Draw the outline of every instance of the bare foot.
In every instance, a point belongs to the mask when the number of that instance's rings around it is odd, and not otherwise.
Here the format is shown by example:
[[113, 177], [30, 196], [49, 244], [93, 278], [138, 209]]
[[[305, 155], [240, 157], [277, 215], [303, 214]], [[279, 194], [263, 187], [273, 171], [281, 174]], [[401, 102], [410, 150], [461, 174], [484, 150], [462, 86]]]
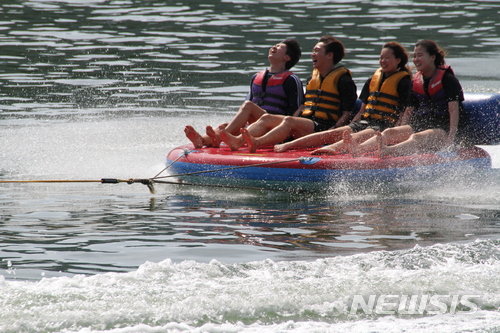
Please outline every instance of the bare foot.
[[312, 151], [311, 154], [314, 155], [333, 155], [338, 153], [337, 150], [332, 148], [331, 145], [327, 145], [329, 146], [322, 147]]
[[376, 137], [378, 145], [378, 147], [377, 154], [379, 158], [384, 158], [384, 157], [386, 154], [387, 147], [385, 138], [381, 133], [377, 131], [376, 133]]
[[288, 146], [287, 143], [282, 143], [284, 144], [276, 144], [274, 147], [274, 151], [278, 153], [286, 152], [288, 150]]
[[219, 130], [225, 129], [228, 125], [228, 123], [222, 123], [224, 124], [220, 124], [217, 128]]
[[238, 137], [233, 135], [222, 129], [222, 130], [219, 131], [219, 136], [222, 142], [226, 143], [232, 151], [235, 151], [239, 149], [244, 143], [244, 141], [242, 137]]
[[256, 140], [248, 131], [246, 128], [242, 128], [240, 131], [243, 138], [244, 139], [248, 146], [248, 148], [251, 153], [255, 153], [258, 147]]
[[360, 155], [359, 150], [359, 143], [355, 142], [352, 136], [348, 131], [344, 131], [342, 137], [343, 135], [343, 143], [346, 150], [349, 153], [354, 157], [356, 157]]
[[192, 126], [188, 125], [187, 125], [184, 130], [185, 133], [187, 137], [193, 144], [195, 148], [202, 148], [204, 145], [204, 141], [202, 137]]
[[207, 126], [206, 128], [206, 132], [207, 136], [211, 139], [212, 142], [211, 147], [218, 148], [219, 148], [221, 140], [220, 139], [219, 135], [211, 126]]
[[[348, 152], [343, 140], [331, 144], [320, 148], [319, 148], [311, 152], [311, 154], [315, 155], [326, 154], [331, 155], [342, 154]], [[350, 132], [346, 131], [345, 130], [344, 135], [346, 134], [350, 136]]]

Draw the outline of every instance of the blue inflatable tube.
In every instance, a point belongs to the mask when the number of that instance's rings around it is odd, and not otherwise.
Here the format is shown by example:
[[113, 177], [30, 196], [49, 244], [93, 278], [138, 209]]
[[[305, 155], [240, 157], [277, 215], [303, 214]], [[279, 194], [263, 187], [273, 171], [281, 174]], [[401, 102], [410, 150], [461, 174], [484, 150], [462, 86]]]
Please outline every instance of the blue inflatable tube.
[[463, 103], [467, 117], [465, 127], [461, 129], [462, 134], [471, 144], [496, 144], [500, 143], [500, 94], [491, 94], [465, 93], [465, 99]]

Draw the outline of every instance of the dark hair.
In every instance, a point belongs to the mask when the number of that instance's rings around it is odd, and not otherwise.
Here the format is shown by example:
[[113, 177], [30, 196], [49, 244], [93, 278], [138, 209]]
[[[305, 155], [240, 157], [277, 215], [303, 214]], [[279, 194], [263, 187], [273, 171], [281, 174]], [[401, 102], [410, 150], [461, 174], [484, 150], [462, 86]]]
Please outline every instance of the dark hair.
[[383, 48], [388, 48], [392, 50], [394, 55], [396, 59], [400, 59], [399, 68], [400, 70], [404, 70], [411, 74], [411, 70], [408, 66], [408, 53], [407, 51], [400, 43], [396, 42], [386, 42], [388, 43], [384, 44]]
[[445, 59], [444, 59], [446, 54], [444, 50], [439, 47], [434, 41], [424, 39], [419, 41], [415, 44], [415, 47], [421, 46], [425, 48], [427, 52], [431, 56], [435, 55], [435, 59], [434, 63], [436, 67], [440, 66], [445, 64]]
[[334, 57], [333, 61], [334, 65], [335, 65], [343, 59], [345, 55], [345, 50], [344, 46], [340, 41], [333, 37], [329, 36], [324, 36], [320, 38], [319, 43], [321, 43], [321, 42], [325, 44], [325, 54], [327, 54], [333, 51]]
[[285, 68], [288, 69], [292, 68], [293, 66], [297, 64], [301, 56], [301, 50], [300, 46], [298, 42], [295, 38], [288, 38], [282, 41], [282, 43], [286, 45], [287, 49], [286, 53], [291, 59], [285, 64]]

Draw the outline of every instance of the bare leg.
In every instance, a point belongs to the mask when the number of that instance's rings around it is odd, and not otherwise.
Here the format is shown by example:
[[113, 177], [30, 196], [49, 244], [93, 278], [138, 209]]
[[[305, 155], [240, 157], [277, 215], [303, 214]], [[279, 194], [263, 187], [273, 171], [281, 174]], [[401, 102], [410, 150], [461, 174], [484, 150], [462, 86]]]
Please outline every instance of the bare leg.
[[329, 145], [316, 149], [311, 152], [312, 155], [333, 155], [339, 153], [339, 149], [338, 148], [340, 142], [341, 144], [341, 141], [338, 142], [330, 145]]
[[352, 133], [352, 131], [344, 131], [342, 140], [332, 145], [331, 149], [333, 153], [350, 153], [354, 156], [359, 155], [354, 150], [358, 147], [360, 143], [367, 140], [372, 137], [376, 132], [372, 129], [366, 129], [356, 133]]
[[371, 139], [378, 132], [371, 128], [367, 128], [353, 135], [344, 135], [344, 140], [345, 148], [346, 152], [350, 153], [354, 157], [360, 156], [365, 153], [374, 151], [378, 149], [378, 146], [375, 140]]
[[392, 146], [388, 146], [382, 145], [380, 151], [382, 155], [380, 156], [402, 156], [417, 153], [421, 153], [431, 151], [435, 151], [443, 147], [447, 134], [443, 129], [429, 129], [424, 131], [412, 134], [408, 139]]
[[206, 145], [211, 145], [211, 140], [209, 137], [210, 142], [205, 138], [198, 133], [192, 126], [188, 125], [187, 125], [184, 130], [185, 133], [187, 137], [193, 144], [196, 149], [201, 148]]
[[[250, 136], [257, 137], [263, 136], [265, 135], [279, 126], [287, 117], [279, 115], [272, 115], [266, 113], [259, 118], [259, 120], [248, 126], [248, 132]], [[232, 134], [228, 132], [226, 126], [226, 130], [221, 130], [219, 135], [222, 141], [226, 143], [233, 151], [238, 149], [246, 142], [241, 135]]]
[[[256, 136], [260, 136], [264, 135], [279, 125], [285, 118], [284, 116], [276, 115], [271, 115], [266, 113], [257, 121], [252, 124], [248, 127], [248, 131], [249, 135]], [[219, 129], [219, 136], [222, 142], [226, 143], [230, 148], [231, 150], [235, 151], [245, 144], [245, 141], [241, 135], [241, 129], [238, 129], [240, 135], [228, 132], [227, 127], [224, 129]]]
[[415, 139], [415, 134], [410, 135], [408, 139], [395, 145], [391, 146], [387, 146], [386, 137], [382, 134], [377, 134], [377, 141], [379, 145], [378, 154], [381, 159], [387, 156], [400, 156], [417, 152], [418, 148], [417, 143]]
[[[250, 125], [246, 130], [248, 130], [248, 134], [255, 138], [256, 138], [255, 149], [260, 146], [278, 143], [283, 141], [291, 135], [295, 135], [298, 137], [311, 133], [314, 129], [314, 124], [311, 120], [304, 118], [276, 115], [264, 114], [258, 121]], [[233, 150], [239, 149], [245, 142], [242, 136], [237, 136], [230, 133], [226, 130], [220, 130], [220, 139], [224, 142]]]
[[375, 132], [375, 135], [361, 143], [360, 143], [355, 140], [350, 141], [352, 142], [347, 143], [345, 147], [348, 153], [350, 153], [353, 157], [357, 157], [363, 154], [371, 152], [376, 152], [379, 148], [379, 144], [376, 137], [375, 137], [377, 133], [381, 133], [379, 132]]
[[355, 140], [354, 140], [352, 135], [350, 133], [346, 132], [343, 133], [343, 138], [342, 143], [343, 141], [344, 148], [346, 151], [354, 156], [357, 156], [356, 151], [357, 146], [359, 146]]
[[248, 125], [248, 130], [251, 135], [255, 137], [259, 137], [263, 136], [272, 130], [280, 125], [287, 118], [286, 116], [278, 115], [264, 114], [259, 120], [249, 126]]
[[[351, 135], [352, 131], [351, 127], [345, 126], [344, 127], [340, 127], [338, 132], [340, 133], [341, 137], [334, 143], [330, 145], [316, 149], [310, 153], [314, 155], [325, 154], [331, 154], [329, 155], [344, 153], [346, 150], [345, 143], [344, 139], [346, 135]], [[342, 130], [342, 132], [339, 131]]]
[[[276, 144], [282, 142], [290, 137], [299, 138], [309, 134], [313, 133], [314, 129], [314, 122], [307, 118], [295, 117], [288, 116], [283, 118], [283, 121], [265, 134], [259, 137], [258, 138], [253, 129], [254, 125], [257, 125], [260, 121], [254, 124], [248, 128], [248, 132], [255, 138], [255, 145], [254, 150], [261, 146]], [[265, 118], [263, 116], [261, 119]]]
[[245, 142], [241, 135], [237, 136], [234, 135], [230, 133], [225, 130], [220, 130], [219, 135], [220, 138], [222, 142], [226, 143], [232, 151], [235, 151], [239, 149]]
[[312, 133], [289, 142], [278, 144], [274, 147], [275, 152], [284, 152], [290, 149], [314, 147], [336, 142], [340, 140], [343, 129], [344, 131], [351, 128], [347, 126], [337, 128], [328, 130], [320, 132]]
[[[405, 125], [386, 129], [382, 133], [384, 140], [384, 145], [396, 144], [403, 141], [407, 140], [413, 133], [412, 127]], [[366, 153], [373, 152], [380, 152], [380, 137], [376, 134], [380, 132], [375, 132], [376, 135], [368, 139], [361, 143], [358, 139], [351, 147], [350, 153], [354, 156], [359, 156]], [[363, 133], [362, 131], [357, 134]]]
[[258, 120], [262, 116], [268, 112], [258, 106], [254, 103], [250, 101], [245, 101], [241, 106], [238, 111], [238, 112], [234, 117], [227, 125], [224, 129], [231, 134], [236, 136], [240, 134], [240, 129], [244, 127], [248, 123], [252, 124]]

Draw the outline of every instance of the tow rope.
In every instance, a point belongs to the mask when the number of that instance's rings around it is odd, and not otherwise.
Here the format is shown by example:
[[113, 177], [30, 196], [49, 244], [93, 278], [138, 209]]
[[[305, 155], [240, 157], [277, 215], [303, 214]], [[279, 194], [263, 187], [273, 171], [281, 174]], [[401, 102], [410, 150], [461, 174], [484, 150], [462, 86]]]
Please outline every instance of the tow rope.
[[192, 152], [197, 152], [193, 150], [184, 149], [175, 160], [171, 161], [167, 166], [153, 177], [151, 178], [141, 178], [137, 179], [133, 178], [129, 179], [107, 178], [103, 178], [98, 180], [0, 180], [0, 184], [5, 183], [93, 183], [112, 184], [125, 183], [129, 184], [140, 183], [147, 186], [151, 194], [155, 193], [154, 183], [185, 185], [193, 185], [219, 187], [237, 188], [256, 189], [262, 190], [264, 188], [255, 187], [208, 184], [200, 184], [181, 182], [166, 181], [162, 179], [169, 178], [187, 176], [214, 172], [218, 172], [251, 167], [256, 167], [282, 163], [292, 162], [297, 161], [303, 164], [313, 164], [322, 159], [321, 158], [313, 157], [301, 157], [293, 159], [280, 161], [262, 163], [242, 166], [225, 167], [216, 169], [199, 171], [181, 174], [175, 174], [163, 176], [159, 176], [181, 158]]

